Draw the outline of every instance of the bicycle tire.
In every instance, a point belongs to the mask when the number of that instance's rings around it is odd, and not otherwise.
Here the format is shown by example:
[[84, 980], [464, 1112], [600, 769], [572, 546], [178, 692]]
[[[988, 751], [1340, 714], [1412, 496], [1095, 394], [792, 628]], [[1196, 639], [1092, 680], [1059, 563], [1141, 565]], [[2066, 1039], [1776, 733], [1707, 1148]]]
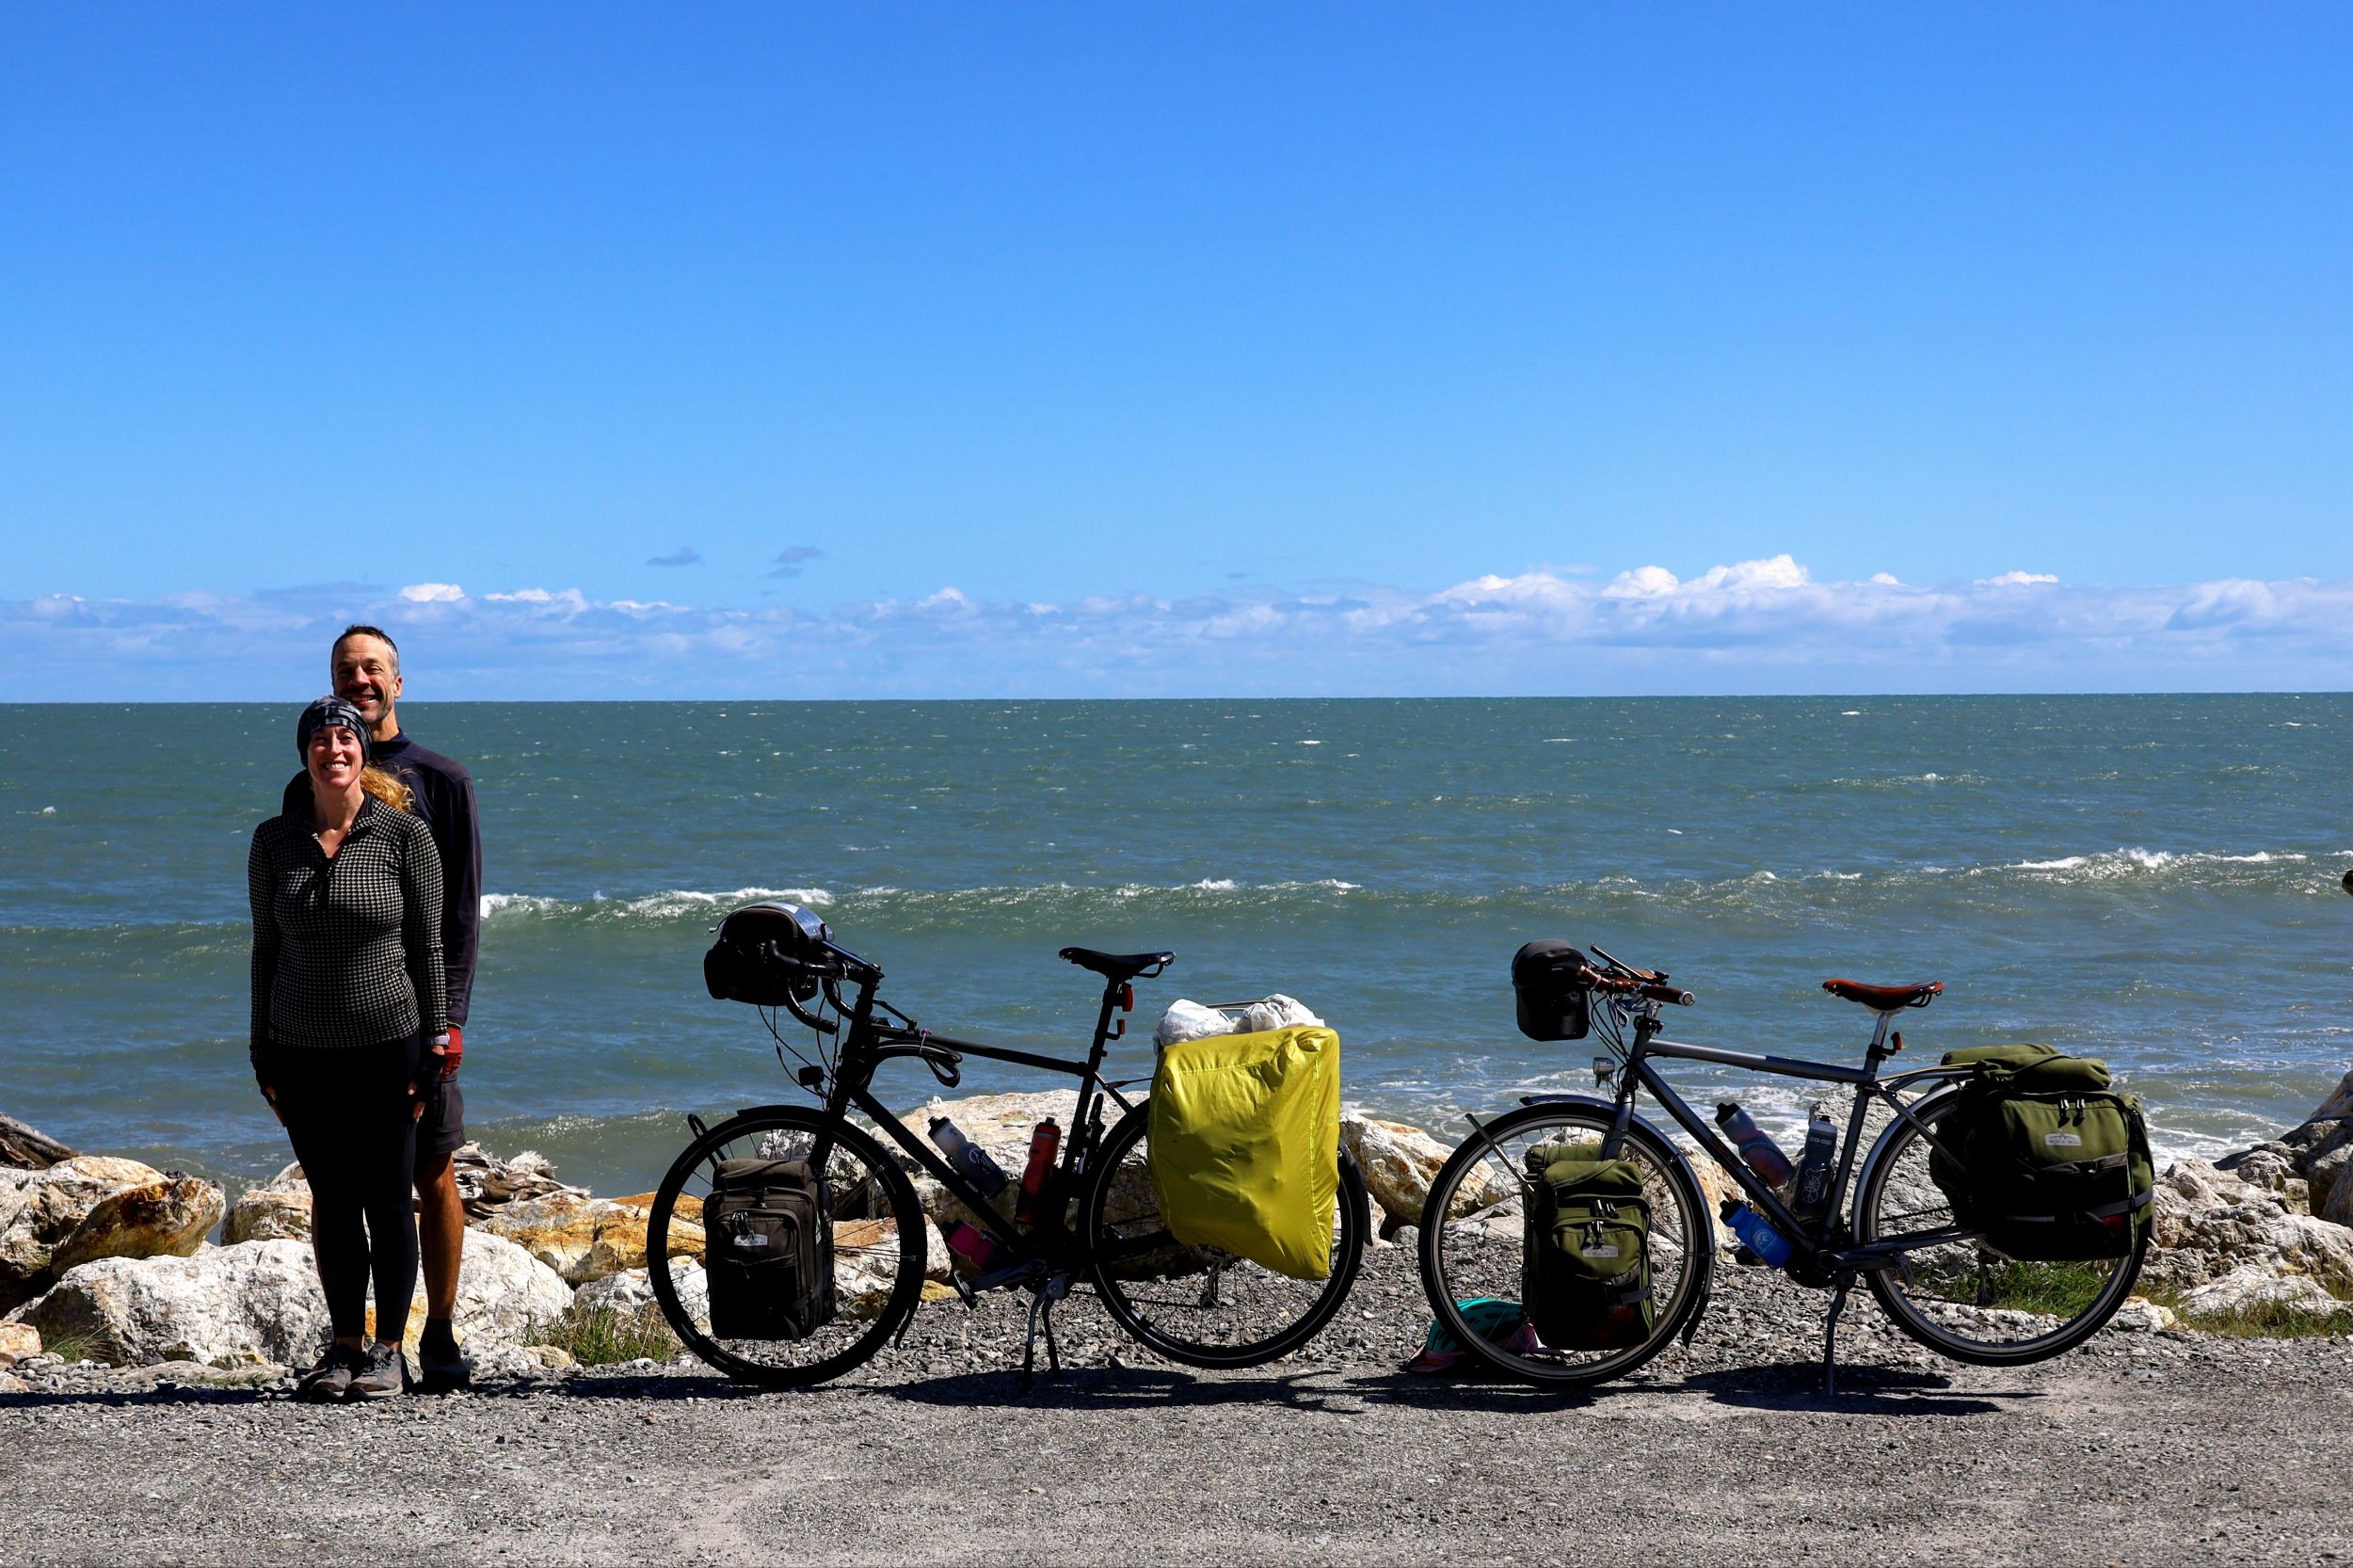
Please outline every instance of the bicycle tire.
[[[2144, 1261], [2152, 1226], [2142, 1224], [2130, 1254], [2119, 1259], [2072, 1263], [2022, 1263], [1972, 1240], [1906, 1252], [1901, 1268], [1865, 1272], [1865, 1284], [1899, 1331], [1947, 1358], [1989, 1366], [2021, 1365], [2051, 1358], [2079, 1344], [2105, 1324], [2126, 1299]], [[1930, 1231], [1953, 1225], [1951, 1208], [1928, 1173], [1929, 1144], [1914, 1125], [1899, 1117], [1875, 1140], [1857, 1186], [1852, 1212], [1855, 1240], [1865, 1244], [1909, 1231]], [[1913, 1104], [1912, 1113], [1929, 1128], [1960, 1103], [1959, 1090], [1946, 1088]]]
[[1298, 1351], [1329, 1322], [1345, 1300], [1359, 1271], [1369, 1227], [1369, 1198], [1362, 1176], [1344, 1148], [1337, 1155], [1337, 1189], [1330, 1272], [1322, 1280], [1296, 1280], [1216, 1249], [1180, 1244], [1165, 1229], [1148, 1171], [1148, 1103], [1140, 1101], [1110, 1132], [1097, 1157], [1081, 1213], [1081, 1235], [1096, 1292], [1122, 1331], [1162, 1357], [1209, 1369], [1257, 1366]]
[[[1523, 1191], [1505, 1187], [1497, 1170], [1524, 1173], [1526, 1151], [1547, 1142], [1601, 1142], [1613, 1121], [1614, 1108], [1597, 1100], [1547, 1102], [1521, 1108], [1483, 1124], [1441, 1167], [1425, 1200], [1418, 1257], [1424, 1288], [1436, 1321], [1477, 1358], [1502, 1374], [1543, 1386], [1583, 1386], [1625, 1376], [1651, 1360], [1674, 1339], [1709, 1295], [1715, 1255], [1715, 1222], [1695, 1172], [1680, 1150], [1639, 1118], [1629, 1124], [1619, 1154], [1641, 1167], [1651, 1215], [1654, 1321], [1639, 1344], [1592, 1351], [1569, 1351], [1535, 1344], [1513, 1350], [1475, 1330], [1461, 1304], [1478, 1299], [1523, 1300]], [[1533, 1331], [1516, 1321], [1502, 1332], [1513, 1345]]]
[[[875, 1139], [853, 1124], [799, 1107], [780, 1106], [745, 1112], [710, 1128], [681, 1151], [657, 1190], [648, 1220], [647, 1253], [652, 1292], [670, 1331], [696, 1356], [736, 1380], [772, 1386], [800, 1386], [824, 1382], [865, 1362], [904, 1327], [920, 1300], [930, 1231], [913, 1186]], [[727, 1158], [791, 1158], [812, 1148], [821, 1132], [831, 1136], [826, 1176], [834, 1205], [835, 1280], [839, 1309], [834, 1320], [802, 1340], [719, 1340], [681, 1289], [683, 1272], [673, 1272], [673, 1260], [701, 1259], [701, 1227], [680, 1214], [681, 1199], [707, 1196], [712, 1161]]]

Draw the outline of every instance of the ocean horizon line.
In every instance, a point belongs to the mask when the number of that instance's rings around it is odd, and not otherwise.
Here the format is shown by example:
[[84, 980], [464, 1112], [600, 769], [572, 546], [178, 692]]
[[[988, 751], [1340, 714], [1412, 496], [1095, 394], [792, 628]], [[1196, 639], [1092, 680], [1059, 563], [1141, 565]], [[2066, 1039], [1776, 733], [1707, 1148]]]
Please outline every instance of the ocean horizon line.
[[[410, 709], [510, 705], [603, 707], [625, 705], [682, 706], [750, 702], [837, 707], [870, 704], [975, 707], [988, 705], [1171, 705], [1219, 702], [1298, 703], [1457, 702], [1697, 702], [1963, 701], [2148, 698], [2209, 699], [2257, 697], [2337, 697], [2353, 696], [2353, 685], [2345, 688], [2073, 689], [1984, 691], [1857, 691], [1676, 693], [1228, 694], [1124, 696], [790, 696], [737, 695], [684, 696], [629, 696], [543, 697], [490, 696], [421, 696], [403, 699]], [[299, 694], [276, 696], [216, 697], [0, 698], [0, 709], [246, 708], [304, 702], [310, 697]]]

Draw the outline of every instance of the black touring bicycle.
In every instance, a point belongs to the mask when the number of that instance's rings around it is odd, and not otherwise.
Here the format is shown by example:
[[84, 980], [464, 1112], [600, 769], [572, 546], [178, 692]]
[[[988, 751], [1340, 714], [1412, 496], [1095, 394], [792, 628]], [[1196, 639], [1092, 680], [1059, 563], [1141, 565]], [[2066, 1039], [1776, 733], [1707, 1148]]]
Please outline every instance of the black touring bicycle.
[[[1102, 979], [1098, 1010], [1087, 1055], [1074, 1060], [958, 1039], [931, 1032], [879, 996], [883, 969], [836, 943], [823, 919], [798, 905], [764, 903], [729, 914], [704, 963], [712, 995], [756, 1006], [783, 1053], [800, 1060], [793, 1080], [820, 1103], [754, 1106], [713, 1127], [689, 1116], [695, 1137], [664, 1177], [650, 1208], [647, 1246], [652, 1289], [671, 1330], [701, 1359], [740, 1380], [781, 1386], [819, 1383], [856, 1368], [906, 1330], [930, 1283], [970, 1303], [980, 1291], [1020, 1288], [1031, 1295], [1023, 1375], [1031, 1372], [1039, 1337], [1059, 1371], [1050, 1311], [1074, 1289], [1091, 1290], [1120, 1329], [1161, 1356], [1208, 1368], [1259, 1365], [1305, 1346], [1337, 1313], [1358, 1272], [1369, 1219], [1364, 1180], [1342, 1148], [1327, 1271], [1321, 1278], [1296, 1279], [1211, 1247], [1177, 1241], [1161, 1215], [1150, 1172], [1147, 1101], [1102, 1076], [1107, 1047], [1124, 1035], [1137, 980], [1160, 975], [1175, 959], [1170, 952], [1118, 954], [1068, 946], [1060, 957]], [[951, 1131], [930, 1147], [872, 1093], [876, 1070], [898, 1058], [920, 1060], [942, 1088], [957, 1087], [967, 1056], [1076, 1078], [1076, 1100], [1056, 1151], [1042, 1126], [1016, 1204], [1003, 1176]], [[779, 1010], [813, 1032], [812, 1054], [792, 1047], [776, 1028]], [[927, 1176], [928, 1204], [908, 1173]]]
[[[1536, 1094], [1494, 1118], [1469, 1116], [1470, 1132], [1431, 1183], [1420, 1242], [1421, 1273], [1442, 1336], [1504, 1373], [1536, 1384], [1587, 1384], [1625, 1375], [1697, 1331], [1714, 1286], [1720, 1218], [1740, 1240], [1739, 1261], [1781, 1267], [1794, 1282], [1832, 1293], [1823, 1350], [1828, 1381], [1839, 1309], [1859, 1281], [1902, 1333], [1947, 1358], [1996, 1367], [2041, 1361], [2076, 1346], [2106, 1323], [2129, 1295], [2149, 1244], [2153, 1172], [2139, 1102], [2110, 1090], [2106, 1066], [2036, 1045], [1973, 1048], [1907, 1070], [1883, 1071], [1905, 1046], [1895, 1021], [1943, 994], [1941, 982], [1884, 985], [1832, 979], [1822, 988], [1868, 1011], [1874, 1022], [1861, 1067], [1674, 1041], [1664, 1037], [1661, 1010], [1695, 1000], [1666, 974], [1548, 939], [1525, 945], [1513, 964], [1521, 1032], [1541, 1042], [1598, 1038], [1594, 1095]], [[1818, 1107], [1803, 1160], [1793, 1163], [1729, 1101], [1709, 1120], [1679, 1096], [1661, 1069], [1680, 1060], [1815, 1082], [1853, 1096], [1844, 1128]], [[1675, 1141], [1634, 1108], [1646, 1092], [1713, 1166], [1709, 1182]]]

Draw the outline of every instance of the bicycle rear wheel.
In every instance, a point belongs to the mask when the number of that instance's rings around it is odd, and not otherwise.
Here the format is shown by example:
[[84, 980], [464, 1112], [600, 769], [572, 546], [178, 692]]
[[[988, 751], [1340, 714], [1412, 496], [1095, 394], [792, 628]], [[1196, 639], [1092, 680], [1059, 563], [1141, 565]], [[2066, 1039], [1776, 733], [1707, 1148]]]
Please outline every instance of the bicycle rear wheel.
[[[2047, 1359], [2077, 1345], [2106, 1323], [2130, 1293], [2150, 1242], [2145, 1224], [2127, 1256], [2069, 1263], [2013, 1260], [1973, 1238], [1928, 1242], [1903, 1252], [1898, 1268], [1865, 1274], [1868, 1288], [1897, 1327], [1918, 1342], [1949, 1358], [1983, 1365], [2016, 1365]], [[1927, 1237], [1957, 1228], [1950, 1203], [1930, 1176], [1930, 1144], [1912, 1123], [1897, 1118], [1881, 1133], [1868, 1160], [1853, 1208], [1855, 1240], [1864, 1244], [1916, 1234]], [[1949, 1089], [1915, 1103], [1913, 1114], [1931, 1129], [1961, 1102]]]
[[[913, 1186], [872, 1136], [845, 1121], [829, 1121], [821, 1112], [787, 1106], [747, 1112], [710, 1128], [681, 1153], [657, 1190], [648, 1223], [648, 1256], [652, 1291], [671, 1332], [700, 1359], [737, 1379], [779, 1387], [824, 1382], [866, 1361], [905, 1323], [920, 1299], [929, 1233]], [[834, 1318], [799, 1340], [720, 1338], [712, 1334], [699, 1216], [721, 1160], [808, 1159], [823, 1133], [829, 1143], [825, 1184], [832, 1208], [833, 1275], [838, 1309]]]
[[[1562, 1102], [1529, 1105], [1491, 1121], [1455, 1151], [1433, 1179], [1424, 1208], [1419, 1258], [1425, 1289], [1438, 1324], [1473, 1354], [1508, 1375], [1539, 1384], [1585, 1385], [1625, 1375], [1656, 1356], [1673, 1340], [1705, 1298], [1714, 1262], [1714, 1222], [1695, 1175], [1674, 1145], [1640, 1122], [1630, 1124], [1616, 1155], [1638, 1167], [1650, 1210], [1653, 1321], [1639, 1342], [1596, 1349], [1567, 1349], [1544, 1344], [1523, 1315], [1511, 1311], [1526, 1299], [1525, 1186], [1528, 1152], [1545, 1144], [1600, 1144], [1612, 1126], [1613, 1109], [1599, 1103]], [[1476, 1321], [1464, 1307], [1481, 1299], [1508, 1304], [1484, 1309]]]
[[1166, 1358], [1204, 1368], [1236, 1368], [1261, 1364], [1300, 1349], [1331, 1320], [1345, 1299], [1358, 1272], [1369, 1229], [1369, 1199], [1361, 1175], [1344, 1149], [1338, 1155], [1338, 1182], [1328, 1275], [1321, 1279], [1293, 1279], [1219, 1249], [1180, 1244], [1168, 1231], [1149, 1172], [1148, 1104], [1138, 1104], [1107, 1136], [1086, 1197], [1081, 1222], [1096, 1290], [1112, 1317], [1127, 1334]]

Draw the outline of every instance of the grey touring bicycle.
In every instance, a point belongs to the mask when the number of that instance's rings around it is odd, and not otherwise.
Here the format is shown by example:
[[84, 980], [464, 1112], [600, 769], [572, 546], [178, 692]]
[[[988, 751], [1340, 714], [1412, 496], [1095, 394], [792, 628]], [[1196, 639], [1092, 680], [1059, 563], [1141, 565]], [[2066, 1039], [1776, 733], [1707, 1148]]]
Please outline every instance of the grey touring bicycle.
[[[931, 1032], [881, 998], [882, 968], [836, 943], [823, 919], [797, 905], [766, 903], [731, 913], [704, 964], [712, 995], [758, 1006], [777, 1048], [801, 1061], [793, 1080], [818, 1103], [756, 1105], [712, 1127], [689, 1116], [694, 1137], [664, 1176], [649, 1208], [647, 1247], [652, 1290], [672, 1332], [701, 1359], [739, 1380], [773, 1385], [814, 1384], [856, 1368], [907, 1330], [931, 1276], [970, 1304], [979, 1292], [1013, 1288], [1030, 1293], [1025, 1380], [1041, 1336], [1059, 1373], [1050, 1311], [1074, 1290], [1092, 1292], [1119, 1329], [1161, 1356], [1208, 1368], [1265, 1363], [1305, 1346], [1337, 1313], [1357, 1275], [1369, 1222], [1364, 1179], [1342, 1148], [1328, 1274], [1297, 1280], [1214, 1248], [1177, 1242], [1162, 1219], [1149, 1171], [1148, 1100], [1102, 1076], [1108, 1045], [1124, 1035], [1137, 980], [1158, 975], [1175, 961], [1171, 952], [1116, 954], [1068, 946], [1059, 955], [1103, 982], [1089, 1050], [1071, 1059], [958, 1039]], [[876, 1070], [902, 1058], [921, 1062], [942, 1089], [959, 1085], [962, 1063], [972, 1056], [1074, 1079], [1076, 1097], [1057, 1152], [1034, 1147], [1029, 1192], [1008, 1216], [972, 1167], [913, 1133], [873, 1093]], [[776, 1256], [751, 1266], [767, 1273], [751, 1310], [729, 1310], [714, 1252], [725, 1231]], [[780, 1011], [813, 1032], [813, 1055], [790, 1045], [776, 1029]], [[909, 1172], [936, 1182], [929, 1214]], [[934, 1271], [952, 1245], [964, 1266]]]
[[[1960, 1361], [2000, 1366], [2042, 1361], [2080, 1343], [2107, 1322], [2129, 1294], [2150, 1241], [2147, 1224], [2130, 1224], [2113, 1256], [2058, 1262], [2023, 1261], [1999, 1252], [1954, 1206], [1931, 1163], [1951, 1158], [1975, 1068], [1934, 1064], [1889, 1074], [1881, 1071], [1904, 1043], [1893, 1021], [1942, 994], [1942, 983], [1881, 986], [1832, 979], [1823, 988], [1871, 1012], [1875, 1023], [1861, 1068], [1684, 1043], [1662, 1037], [1661, 1009], [1695, 1002], [1664, 973], [1549, 942], [1561, 955], [1555, 992], [1529, 1016], [1529, 990], [1521, 988], [1522, 1032], [1553, 1041], [1596, 1034], [1608, 1052], [1593, 1059], [1596, 1095], [1535, 1095], [1493, 1119], [1470, 1116], [1471, 1132], [1435, 1176], [1426, 1203], [1419, 1262], [1436, 1322], [1493, 1368], [1531, 1383], [1579, 1385], [1623, 1376], [1697, 1331], [1714, 1286], [1718, 1214], [1689, 1157], [1634, 1105], [1645, 1092], [1704, 1153], [1787, 1251], [1785, 1271], [1796, 1282], [1833, 1292], [1824, 1338], [1825, 1384], [1834, 1388], [1835, 1326], [1850, 1288], [1860, 1279], [1897, 1328], [1933, 1352]], [[1618, 1210], [1643, 1212], [1648, 1227], [1646, 1302], [1625, 1331], [1586, 1345], [1544, 1343], [1531, 1316], [1513, 1316], [1537, 1243], [1529, 1222], [1531, 1151], [1540, 1168], [1566, 1146], [1622, 1181]], [[1817, 1082], [1852, 1092], [1853, 1106], [1836, 1147], [1818, 1217], [1802, 1219], [1676, 1091], [1661, 1069], [1677, 1059]], [[1607, 1199], [1589, 1210], [1594, 1240], [1616, 1240]]]

